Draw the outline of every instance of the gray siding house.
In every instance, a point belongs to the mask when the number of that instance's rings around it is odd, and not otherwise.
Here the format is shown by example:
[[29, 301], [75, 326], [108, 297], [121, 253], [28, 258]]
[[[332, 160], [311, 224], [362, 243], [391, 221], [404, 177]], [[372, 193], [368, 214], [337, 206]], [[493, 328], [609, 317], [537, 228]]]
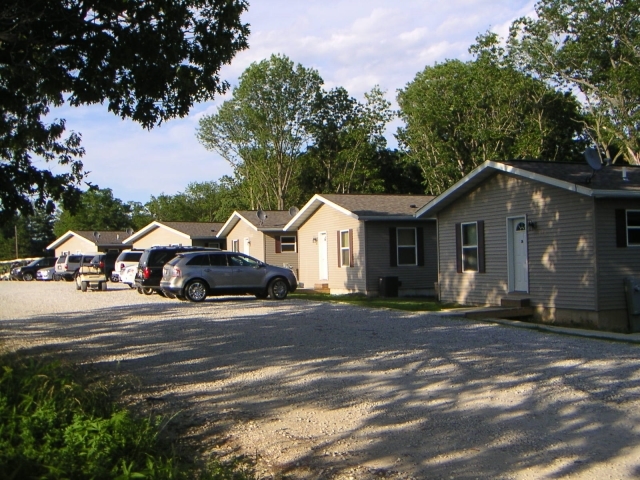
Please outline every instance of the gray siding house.
[[511, 300], [529, 301], [534, 308], [536, 320], [548, 323], [570, 325], [623, 332], [629, 331], [624, 284], [624, 278], [640, 275], [640, 167], [608, 166], [594, 173], [587, 164], [528, 161], [505, 162], [486, 162], [416, 213], [417, 217], [436, 217], [438, 221], [438, 282], [441, 301], [468, 305], [500, 305]]
[[257, 211], [235, 211], [221, 228], [219, 235], [227, 241], [227, 250], [242, 252], [252, 256], [266, 263], [278, 266], [284, 266], [291, 269], [297, 273], [298, 262], [297, 235], [295, 231], [291, 232], [284, 232], [283, 228], [293, 216], [287, 211], [264, 211], [264, 216], [262, 220], [258, 217]]
[[435, 197], [422, 195], [362, 195], [316, 194], [287, 224], [283, 230], [298, 232], [299, 280], [307, 289], [327, 290], [333, 294], [360, 293], [368, 295], [378, 295], [380, 277], [398, 277], [400, 282], [399, 295], [434, 295], [434, 283], [437, 279], [436, 252], [436, 224], [434, 220], [425, 218], [417, 219], [413, 214]]

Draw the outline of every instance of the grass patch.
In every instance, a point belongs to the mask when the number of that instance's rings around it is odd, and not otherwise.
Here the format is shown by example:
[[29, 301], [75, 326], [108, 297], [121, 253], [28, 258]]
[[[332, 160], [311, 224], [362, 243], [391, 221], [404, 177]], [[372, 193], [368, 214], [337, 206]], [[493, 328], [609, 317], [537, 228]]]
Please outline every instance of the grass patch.
[[290, 295], [290, 298], [297, 299], [343, 303], [374, 308], [388, 308], [413, 312], [424, 311], [434, 312], [454, 308], [458, 308], [461, 306], [454, 304], [443, 304], [431, 298], [423, 297], [396, 297], [392, 298], [384, 297], [368, 297], [364, 295], [332, 295], [324, 293], [295, 293]]
[[204, 466], [199, 466], [197, 459], [180, 457], [162, 435], [167, 420], [161, 416], [138, 417], [118, 405], [111, 387], [108, 383], [92, 381], [80, 368], [49, 359], [24, 357], [17, 354], [5, 354], [0, 357], [0, 467], [1, 477], [9, 479], [35, 478], [42, 479], [161, 479], [242, 480], [254, 478], [250, 465], [239, 458], [227, 463], [215, 460]]

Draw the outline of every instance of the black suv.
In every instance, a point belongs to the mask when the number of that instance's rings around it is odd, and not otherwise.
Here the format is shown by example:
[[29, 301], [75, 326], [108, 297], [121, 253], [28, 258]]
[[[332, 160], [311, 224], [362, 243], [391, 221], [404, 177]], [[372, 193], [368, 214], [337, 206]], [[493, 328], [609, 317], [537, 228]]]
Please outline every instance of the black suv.
[[36, 274], [39, 269], [51, 267], [55, 266], [57, 258], [46, 257], [48, 258], [42, 258], [35, 260], [24, 266], [13, 268], [11, 271], [11, 280], [19, 280], [30, 281], [36, 279]]
[[117, 259], [120, 253], [119, 251], [109, 251], [111, 252], [104, 253], [94, 256], [90, 263], [90, 265], [95, 267], [99, 267], [100, 271], [104, 274], [107, 280], [111, 278], [111, 274], [115, 268], [116, 259]]
[[221, 251], [217, 248], [210, 248], [191, 246], [155, 246], [145, 250], [139, 260], [138, 269], [135, 280], [135, 286], [139, 293], [150, 295], [155, 292], [165, 296], [160, 287], [160, 282], [163, 275], [163, 266], [172, 259], [179, 253], [194, 251]]

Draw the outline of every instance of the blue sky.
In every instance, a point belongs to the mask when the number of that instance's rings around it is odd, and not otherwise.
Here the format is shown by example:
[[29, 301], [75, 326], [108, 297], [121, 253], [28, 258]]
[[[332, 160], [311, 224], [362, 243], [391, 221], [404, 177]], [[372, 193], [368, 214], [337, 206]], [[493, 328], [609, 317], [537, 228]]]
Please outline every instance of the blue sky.
[[[387, 92], [387, 98], [395, 105], [396, 90], [403, 88], [425, 67], [449, 59], [470, 59], [468, 49], [478, 34], [491, 30], [505, 36], [512, 21], [519, 17], [533, 14], [535, 2], [528, 0], [405, 0], [401, 1], [381, 0], [250, 0], [250, 7], [243, 20], [251, 25], [250, 48], [238, 54], [230, 65], [224, 67], [220, 75], [233, 86], [242, 72], [252, 63], [268, 58], [272, 54], [283, 54], [306, 67], [315, 68], [324, 80], [326, 90], [340, 85], [360, 101], [364, 94], [377, 84]], [[233, 172], [224, 159], [200, 146], [194, 135], [198, 122], [203, 115], [215, 113], [224, 96], [214, 101], [196, 105], [186, 118], [173, 120], [149, 131], [130, 121], [122, 121], [100, 105], [76, 108], [61, 108], [50, 115], [67, 119], [67, 130], [81, 132], [86, 155], [83, 159], [88, 181], [103, 188], [111, 188], [118, 199], [146, 203], [152, 195], [173, 194], [184, 190], [189, 183], [216, 180]], [[396, 122], [387, 131], [389, 146], [397, 146], [393, 134], [400, 123]], [[61, 171], [59, 167], [49, 166], [55, 171]]]

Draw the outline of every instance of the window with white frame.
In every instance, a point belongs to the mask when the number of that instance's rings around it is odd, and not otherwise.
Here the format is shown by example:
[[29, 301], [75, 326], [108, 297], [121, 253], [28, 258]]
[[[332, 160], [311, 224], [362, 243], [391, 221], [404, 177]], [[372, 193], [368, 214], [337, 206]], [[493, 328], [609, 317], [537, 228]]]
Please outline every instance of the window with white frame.
[[640, 246], [640, 210], [627, 210], [626, 213], [627, 245], [632, 246]]
[[477, 222], [465, 223], [461, 224], [461, 242], [462, 270], [465, 272], [478, 272], [478, 233]]
[[281, 247], [281, 252], [296, 252], [296, 237], [294, 236], [282, 236], [280, 237]]
[[397, 234], [397, 262], [398, 266], [410, 266], [417, 265], [417, 241], [416, 228], [397, 228], [396, 232]]
[[233, 240], [232, 241], [232, 251], [235, 252], [239, 252], [239, 240], [237, 239]]
[[340, 265], [345, 267], [349, 267], [351, 262], [350, 242], [349, 235], [349, 231], [345, 230], [340, 232], [340, 249], [341, 261]]

